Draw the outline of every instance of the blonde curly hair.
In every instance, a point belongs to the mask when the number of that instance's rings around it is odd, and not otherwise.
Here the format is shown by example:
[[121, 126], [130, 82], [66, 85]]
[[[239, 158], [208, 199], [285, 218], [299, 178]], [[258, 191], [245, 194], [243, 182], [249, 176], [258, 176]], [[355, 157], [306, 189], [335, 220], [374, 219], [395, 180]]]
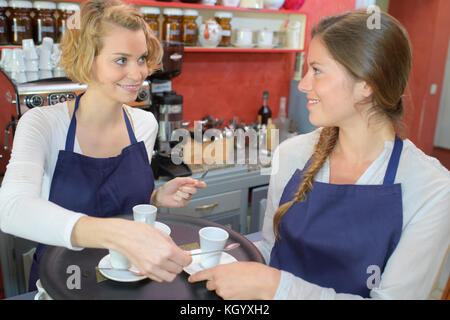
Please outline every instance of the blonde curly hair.
[[60, 47], [62, 52], [60, 62], [60, 66], [64, 68], [67, 76], [73, 81], [86, 84], [92, 81], [90, 74], [94, 59], [99, 53], [103, 45], [101, 39], [107, 32], [106, 24], [108, 23], [123, 27], [132, 31], [143, 30], [146, 38], [147, 48], [147, 56], [146, 61], [148, 68], [150, 74], [160, 67], [163, 54], [163, 50], [160, 42], [154, 35], [139, 9], [131, 5], [126, 4], [119, 0], [89, 0], [81, 5], [79, 16], [79, 28], [75, 28], [67, 29], [61, 40]]

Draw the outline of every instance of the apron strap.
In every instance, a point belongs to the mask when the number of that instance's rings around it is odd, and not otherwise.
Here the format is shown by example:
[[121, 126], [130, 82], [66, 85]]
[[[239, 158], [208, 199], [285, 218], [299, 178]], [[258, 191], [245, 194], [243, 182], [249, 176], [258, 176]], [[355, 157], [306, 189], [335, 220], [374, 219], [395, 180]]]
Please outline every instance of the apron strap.
[[400, 156], [402, 152], [403, 144], [403, 142], [396, 134], [393, 150], [389, 161], [384, 179], [383, 184], [393, 184], [394, 182], [398, 167]]
[[128, 133], [131, 144], [137, 143], [137, 141], [134, 133], [129, 119], [127, 114], [125, 110], [125, 108], [122, 108], [124, 116], [125, 121], [127, 128]]
[[76, 97], [74, 109], [71, 120], [66, 138], [65, 151], [68, 151], [73, 152], [74, 146], [75, 137], [76, 129], [76, 119], [75, 114], [77, 110], [79, 105], [79, 101], [84, 92], [82, 93]]
[[[73, 152], [74, 148], [75, 137], [76, 129], [76, 119], [75, 114], [78, 108], [80, 99], [84, 92], [83, 93], [77, 96], [75, 102], [74, 110], [73, 113], [66, 138], [65, 150], [68, 151]], [[130, 121], [124, 108], [122, 108], [127, 129], [129, 137], [131, 144], [137, 143], [137, 141], [132, 128]]]

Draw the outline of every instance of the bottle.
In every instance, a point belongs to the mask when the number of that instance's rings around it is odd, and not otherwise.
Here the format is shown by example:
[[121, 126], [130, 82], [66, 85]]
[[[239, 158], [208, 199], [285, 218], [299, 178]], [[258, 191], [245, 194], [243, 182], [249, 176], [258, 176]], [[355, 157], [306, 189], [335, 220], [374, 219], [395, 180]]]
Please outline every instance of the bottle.
[[184, 10], [184, 13], [182, 25], [182, 34], [181, 39], [183, 43], [187, 46], [194, 46], [197, 44], [198, 32], [198, 27], [196, 22], [196, 18], [197, 20], [199, 14], [197, 10], [187, 9], [189, 10]]
[[261, 108], [259, 109], [258, 114], [259, 115], [261, 115], [261, 123], [265, 125], [267, 125], [267, 123], [268, 119], [272, 117], [272, 113], [269, 107], [268, 106], [268, 91], [265, 91], [263, 94], [263, 104]]
[[267, 131], [267, 150], [269, 151], [273, 151], [278, 143], [276, 143], [277, 137], [276, 132], [273, 130], [277, 130], [275, 126], [272, 122], [272, 119], [270, 118], [269, 117], [266, 129]]
[[280, 142], [281, 142], [287, 138], [288, 130], [288, 120], [286, 116], [286, 97], [281, 97], [280, 102], [280, 109], [278, 117], [273, 122], [273, 123], [279, 131], [279, 136]]

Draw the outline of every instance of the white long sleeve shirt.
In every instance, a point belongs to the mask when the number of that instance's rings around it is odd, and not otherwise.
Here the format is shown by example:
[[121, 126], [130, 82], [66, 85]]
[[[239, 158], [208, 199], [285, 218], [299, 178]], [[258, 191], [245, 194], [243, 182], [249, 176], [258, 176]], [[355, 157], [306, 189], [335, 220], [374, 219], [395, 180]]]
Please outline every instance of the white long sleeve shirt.
[[[402, 190], [403, 218], [402, 234], [397, 247], [387, 262], [378, 287], [370, 290], [370, 297], [374, 299], [424, 299], [428, 297], [450, 244], [450, 173], [434, 158], [427, 156], [409, 140], [404, 140], [403, 148], [396, 177], [394, 183], [401, 183]], [[302, 170], [312, 153], [320, 134], [320, 128], [310, 133], [294, 137], [282, 143], [275, 153], [272, 163], [273, 170], [270, 181], [262, 234], [264, 239], [256, 244], [268, 264], [274, 243], [273, 216], [279, 205], [283, 190], [296, 169]], [[283, 270], [275, 299], [362, 299], [361, 296], [343, 293], [336, 293], [334, 289], [322, 287], [306, 281]], [[355, 184], [382, 184], [394, 143], [387, 140], [383, 151], [358, 180]], [[316, 181], [329, 183], [330, 171], [328, 158], [316, 177]]]
[[[3, 232], [41, 243], [75, 249], [70, 242], [72, 230], [79, 218], [86, 214], [82, 212], [74, 212], [48, 201], [51, 183], [58, 156], [59, 150], [64, 150], [70, 120], [67, 102], [49, 106], [32, 109], [24, 114], [20, 119], [16, 130], [11, 157], [0, 190], [0, 227]], [[157, 122], [152, 113], [126, 106], [128, 113], [131, 117], [137, 141], [144, 141], [150, 162], [158, 128]], [[73, 152], [82, 153], [76, 138]]]

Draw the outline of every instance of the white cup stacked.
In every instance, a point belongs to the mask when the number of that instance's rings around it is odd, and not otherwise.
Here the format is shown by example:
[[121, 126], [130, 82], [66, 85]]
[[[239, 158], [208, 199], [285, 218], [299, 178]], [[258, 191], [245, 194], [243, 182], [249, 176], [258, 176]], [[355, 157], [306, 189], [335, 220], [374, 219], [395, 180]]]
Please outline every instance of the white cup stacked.
[[11, 67], [12, 55], [12, 51], [13, 49], [4, 48], [1, 50], [2, 54], [0, 62], [0, 66], [6, 74], [10, 77], [11, 75]]
[[10, 62], [11, 68], [11, 79], [18, 83], [22, 83], [27, 82], [27, 80], [25, 72], [26, 68], [25, 67], [25, 63], [23, 51], [22, 49], [13, 49], [12, 53], [11, 64]]
[[40, 79], [51, 78], [53, 77], [53, 67], [51, 59], [51, 56], [53, 48], [53, 39], [48, 37], [44, 37], [39, 52], [39, 77]]
[[65, 69], [60, 66], [59, 65], [60, 58], [61, 56], [61, 52], [59, 49], [59, 44], [53, 44], [53, 47], [51, 57], [51, 62], [54, 69], [53, 68], [53, 73], [54, 77], [65, 77]]
[[39, 79], [38, 70], [39, 72], [39, 58], [33, 39], [25, 39], [22, 41], [23, 53], [24, 51], [25, 67], [25, 71], [27, 79], [27, 81], [35, 81]]

